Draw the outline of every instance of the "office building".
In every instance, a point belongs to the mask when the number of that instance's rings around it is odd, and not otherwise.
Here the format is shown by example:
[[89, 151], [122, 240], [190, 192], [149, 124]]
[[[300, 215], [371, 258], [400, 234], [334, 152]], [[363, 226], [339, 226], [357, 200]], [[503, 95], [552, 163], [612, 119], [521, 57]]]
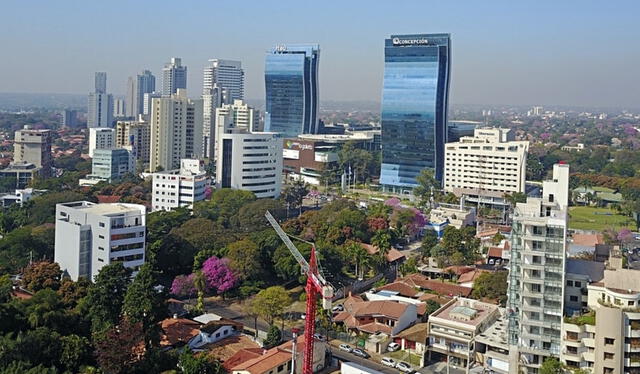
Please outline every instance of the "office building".
[[393, 35], [385, 41], [385, 58], [381, 118], [382, 140], [382, 159], [380, 183], [386, 191], [407, 192], [417, 186], [416, 178], [423, 169], [432, 169], [437, 180], [442, 181], [444, 165], [444, 150], [447, 134], [447, 119], [450, 72], [450, 34], [421, 34], [417, 35]]
[[122, 118], [126, 116], [126, 112], [125, 101], [122, 99], [114, 99], [114, 111], [113, 116], [116, 118]]
[[206, 174], [202, 161], [191, 159], [182, 159], [179, 169], [157, 172], [152, 174], [152, 207], [153, 211], [163, 210], [168, 211], [180, 207], [187, 207], [192, 208], [193, 204], [198, 201], [204, 200], [210, 188], [210, 179]]
[[187, 89], [187, 67], [181, 65], [181, 58], [172, 57], [170, 62], [165, 64], [162, 73], [163, 74], [162, 89], [161, 94], [164, 96], [170, 96], [177, 93], [178, 89]]
[[209, 59], [210, 64], [204, 68], [203, 90], [203, 94], [207, 93], [216, 86], [225, 89], [228, 95], [225, 99], [225, 103], [230, 103], [236, 100], [244, 100], [244, 73], [240, 61], [227, 60], [221, 59]]
[[144, 163], [149, 163], [150, 147], [150, 142], [151, 134], [149, 122], [145, 121], [140, 118], [138, 120], [128, 121], [118, 121], [116, 125], [115, 142], [115, 147], [129, 150], [136, 161], [140, 161]]
[[113, 148], [111, 149], [95, 149], [92, 161], [92, 173], [86, 177], [89, 179], [99, 179], [110, 183], [119, 179], [129, 173], [135, 172], [135, 165], [134, 160], [129, 150], [120, 148]]
[[221, 133], [227, 132], [231, 129], [240, 129], [249, 132], [261, 132], [263, 129], [260, 122], [259, 111], [240, 100], [234, 100], [233, 104], [224, 104], [216, 109], [215, 125], [208, 137], [211, 146], [214, 151], [215, 156], [219, 145], [215, 138]]
[[34, 178], [41, 175], [42, 169], [34, 164], [29, 162], [12, 162], [7, 168], [0, 170], [0, 178], [14, 178], [16, 182], [15, 187], [17, 189], [23, 189], [27, 187]]
[[508, 337], [510, 348], [510, 367], [521, 367], [527, 372], [536, 372], [546, 357], [559, 357], [561, 345], [561, 332], [564, 303], [564, 291], [569, 192], [569, 164], [555, 164], [553, 168], [553, 180], [543, 182], [541, 199], [529, 197], [525, 203], [517, 203], [513, 215], [513, 223], [510, 243], [511, 249], [509, 267], [507, 308], [509, 312]]
[[94, 151], [98, 149], [110, 149], [115, 147], [115, 129], [111, 128], [89, 128], [89, 148], [88, 153], [90, 158], [94, 156]]
[[106, 92], [106, 72], [95, 72], [95, 87], [94, 92], [89, 93], [88, 98], [87, 123], [87, 128], [100, 127], [111, 127], [113, 120], [114, 105], [113, 96]]
[[[596, 268], [596, 272], [590, 271], [585, 279], [577, 280], [567, 277], [566, 286], [577, 289], [586, 300], [580, 310], [576, 310], [566, 315], [562, 328], [562, 352], [559, 360], [570, 369], [581, 369], [589, 373], [610, 373], [615, 374], [636, 373], [640, 371], [640, 283], [640, 270], [623, 268], [623, 255], [617, 247], [611, 254], [606, 269]], [[583, 265], [575, 271], [585, 273]]]
[[457, 196], [465, 196], [467, 201], [479, 203], [497, 203], [506, 204], [504, 194], [525, 193], [525, 187], [528, 141], [513, 141], [513, 131], [505, 128], [475, 128], [473, 137], [461, 137], [458, 142], [445, 144], [444, 182], [444, 191], [453, 193]]
[[320, 49], [318, 44], [304, 44], [300, 45], [279, 45], [269, 51], [266, 57], [265, 72], [266, 105], [265, 122], [265, 130], [279, 133], [284, 137], [295, 137], [300, 134], [314, 134], [318, 133], [319, 83], [318, 78]]
[[38, 130], [32, 129], [27, 124], [24, 128], [15, 132], [14, 145], [14, 163], [33, 163], [37, 168], [41, 168], [40, 175], [45, 178], [51, 176], [53, 167], [51, 151], [52, 137], [51, 130], [45, 129]]
[[122, 262], [124, 266], [133, 270], [135, 274], [145, 260], [146, 209], [143, 205], [118, 203], [106, 204], [97, 204], [85, 201], [56, 204], [55, 229], [55, 248], [54, 261], [59, 264], [64, 276], [68, 276], [76, 282], [80, 276], [93, 281], [103, 267], [113, 262]]
[[144, 114], [144, 95], [146, 94], [155, 92], [155, 76], [148, 70], [144, 70], [139, 74], [128, 78], [127, 87], [126, 110], [126, 116], [137, 118], [138, 115]]
[[185, 90], [179, 89], [177, 93], [169, 97], [153, 98], [150, 124], [151, 128], [150, 157], [150, 171], [157, 171], [159, 167], [166, 171], [179, 168], [181, 159], [192, 158], [198, 159], [202, 157], [203, 144], [202, 114], [203, 116], [202, 100], [192, 100], [187, 98]]
[[62, 126], [73, 127], [77, 126], [77, 111], [75, 110], [65, 109], [60, 112], [61, 119], [60, 123]]
[[247, 190], [252, 192], [259, 198], [276, 198], [280, 195], [282, 175], [282, 139], [275, 133], [250, 133], [242, 131], [237, 132], [221, 133], [219, 137], [220, 146], [217, 153], [216, 164], [216, 188], [229, 188]]

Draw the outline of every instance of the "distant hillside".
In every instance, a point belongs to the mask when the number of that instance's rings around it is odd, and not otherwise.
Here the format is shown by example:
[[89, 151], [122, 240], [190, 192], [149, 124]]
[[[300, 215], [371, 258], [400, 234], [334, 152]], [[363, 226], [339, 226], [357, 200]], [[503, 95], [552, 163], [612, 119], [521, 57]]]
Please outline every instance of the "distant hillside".
[[59, 109], [68, 108], [85, 110], [87, 103], [87, 96], [80, 94], [37, 93], [0, 93], [0, 110], [26, 110], [39, 108], [46, 109]]

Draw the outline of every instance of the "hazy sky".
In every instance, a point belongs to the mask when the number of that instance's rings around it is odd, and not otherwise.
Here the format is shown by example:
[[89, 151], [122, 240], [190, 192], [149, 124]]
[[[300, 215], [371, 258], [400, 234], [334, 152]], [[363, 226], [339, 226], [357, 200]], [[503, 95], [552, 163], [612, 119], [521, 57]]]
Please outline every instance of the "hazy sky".
[[152, 70], [159, 80], [162, 64], [172, 56], [182, 57], [189, 70], [188, 88], [191, 96], [200, 95], [203, 68], [209, 58], [241, 59], [246, 73], [246, 98], [261, 99], [264, 94], [264, 54], [267, 49], [278, 43], [316, 42], [320, 44], [320, 90], [322, 100], [381, 100], [384, 38], [396, 33], [449, 32], [452, 36], [452, 67], [451, 102], [458, 104], [549, 104], [593, 106], [640, 107], [640, 1], [489, 1], [432, 1], [370, 0], [366, 1], [250, 0], [239, 1], [137, 0], [73, 0], [2, 0], [0, 7], [0, 92], [32, 92], [85, 93], [92, 88], [94, 71], [108, 71], [108, 90], [116, 94], [124, 94], [127, 77], [144, 68]]

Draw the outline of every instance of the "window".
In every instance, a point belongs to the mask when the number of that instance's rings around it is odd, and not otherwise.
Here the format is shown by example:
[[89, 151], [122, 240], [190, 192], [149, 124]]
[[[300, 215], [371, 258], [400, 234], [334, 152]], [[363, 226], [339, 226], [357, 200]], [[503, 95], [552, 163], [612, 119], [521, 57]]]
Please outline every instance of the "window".
[[576, 296], [570, 296], [570, 301], [573, 302], [578, 302], [578, 297]]
[[99, 227], [105, 227], [105, 223], [103, 222], [99, 222]]
[[99, 263], [100, 262], [104, 262], [105, 261], [101, 258], [98, 258]]
[[611, 338], [606, 338], [605, 336], [604, 340], [604, 344], [607, 345], [614, 345], [615, 343], [615, 339]]
[[614, 358], [614, 353], [612, 353], [604, 352], [604, 359], [607, 360], [613, 360]]
[[102, 235], [99, 235], [99, 239], [104, 239], [106, 238]]
[[577, 281], [574, 282], [574, 287], [579, 288], [581, 287], [581, 282]]
[[278, 372], [282, 371], [284, 368], [284, 364], [280, 365], [279, 365], [277, 369]]
[[571, 280], [567, 280], [566, 284], [568, 285], [566, 286], [573, 287], [573, 281]]

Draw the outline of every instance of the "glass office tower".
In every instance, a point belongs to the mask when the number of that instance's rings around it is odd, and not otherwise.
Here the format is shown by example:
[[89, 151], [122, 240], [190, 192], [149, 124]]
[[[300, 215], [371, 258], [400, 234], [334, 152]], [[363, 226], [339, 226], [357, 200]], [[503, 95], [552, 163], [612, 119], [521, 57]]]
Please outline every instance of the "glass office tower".
[[267, 53], [265, 67], [265, 86], [266, 98], [265, 131], [270, 132], [276, 132], [285, 137], [295, 137], [300, 134], [315, 134], [318, 130], [318, 113], [319, 91], [318, 86], [319, 44], [306, 44], [304, 45], [279, 45]]
[[442, 181], [444, 158], [444, 145], [447, 140], [447, 124], [448, 96], [450, 76], [450, 34], [419, 34], [417, 35], [393, 35], [385, 41], [385, 65], [381, 116], [382, 138], [382, 161], [380, 182], [385, 190], [404, 192], [417, 186], [416, 177], [425, 168], [433, 169], [436, 178]]

